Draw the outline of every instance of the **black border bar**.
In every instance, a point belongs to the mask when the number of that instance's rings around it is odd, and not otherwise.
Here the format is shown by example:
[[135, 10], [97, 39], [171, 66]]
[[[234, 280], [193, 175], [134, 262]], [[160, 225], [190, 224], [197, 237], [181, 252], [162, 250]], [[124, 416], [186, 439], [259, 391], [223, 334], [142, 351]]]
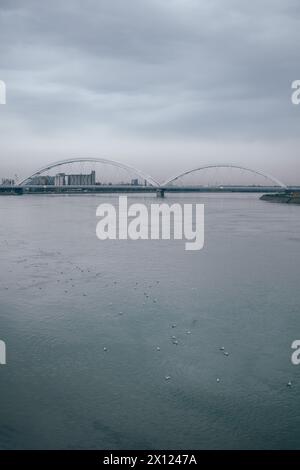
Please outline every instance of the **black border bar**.
[[[133, 451], [123, 450], [13, 450], [2, 450], [0, 453], [0, 468], [7, 468], [7, 466], [12, 464], [36, 466], [42, 468], [46, 465], [67, 465], [74, 464], [88, 468], [106, 468], [110, 466], [120, 465], [124, 468], [136, 468], [142, 465], [147, 465], [151, 468], [166, 465], [180, 467], [195, 467], [207, 464], [219, 464], [223, 466], [227, 464], [236, 464], [241, 465], [250, 464], [281, 464], [285, 466], [289, 463], [299, 463], [300, 455], [300, 450], [278, 450], [270, 451], [266, 450], [258, 451], [233, 451], [219, 450], [221, 451], [191, 450], [167, 450], [143, 451], [139, 450]], [[134, 465], [132, 466], [133, 461], [128, 458], [135, 459]]]

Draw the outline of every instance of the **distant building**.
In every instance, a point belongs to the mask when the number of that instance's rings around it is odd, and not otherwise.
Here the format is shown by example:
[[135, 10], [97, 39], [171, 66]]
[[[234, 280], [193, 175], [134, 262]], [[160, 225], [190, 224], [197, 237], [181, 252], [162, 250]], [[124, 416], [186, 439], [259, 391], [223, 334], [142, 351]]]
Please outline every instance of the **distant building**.
[[131, 180], [131, 185], [136, 186], [140, 185], [139, 184], [139, 182], [137, 178]]
[[65, 184], [66, 177], [65, 173], [60, 173], [55, 175], [55, 186], [64, 186]]
[[6, 178], [2, 178], [2, 185], [5, 186], [14, 186], [15, 184], [15, 183], [14, 179]]
[[46, 186], [50, 186], [55, 184], [55, 177], [53, 176], [36, 176], [32, 178], [31, 177], [30, 184], [32, 185], [36, 185], [41, 186], [39, 185]]
[[71, 186], [88, 186], [95, 185], [96, 183], [96, 175], [95, 171], [93, 171], [89, 174], [72, 174], [67, 176], [68, 185]]

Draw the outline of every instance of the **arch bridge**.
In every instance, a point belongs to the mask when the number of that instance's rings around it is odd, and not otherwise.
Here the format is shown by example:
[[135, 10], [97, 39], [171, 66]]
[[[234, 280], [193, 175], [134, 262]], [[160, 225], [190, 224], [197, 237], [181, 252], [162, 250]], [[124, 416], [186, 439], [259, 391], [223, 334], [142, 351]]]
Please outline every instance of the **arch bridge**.
[[129, 173], [136, 175], [136, 177], [141, 179], [151, 186], [159, 186], [159, 183], [152, 178], [151, 176], [140, 170], [125, 164], [112, 160], [104, 158], [97, 158], [86, 157], [82, 158], [78, 158], [68, 159], [57, 161], [46, 166], [41, 168], [29, 176], [22, 180], [19, 184], [20, 186], [24, 186], [29, 184], [35, 177], [38, 177], [50, 170], [61, 167], [61, 166], [76, 163], [99, 163], [110, 166], [120, 169], [124, 170]]
[[264, 178], [273, 183], [273, 186], [278, 186], [284, 189], [288, 188], [284, 183], [275, 177], [264, 172], [259, 170], [255, 170], [250, 168], [238, 165], [232, 164], [208, 164], [204, 165], [191, 169], [187, 170], [176, 175], [166, 180], [163, 184], [164, 187], [167, 187], [175, 183], [179, 179], [190, 174], [194, 173], [208, 169], [225, 168], [236, 169], [244, 171]]
[[[240, 170], [246, 173], [262, 177], [272, 184], [261, 186], [261, 191], [280, 189], [281, 190], [286, 190], [287, 186], [277, 178], [262, 171], [234, 164], [209, 164], [203, 165], [181, 172], [161, 183], [156, 180], [150, 175], [143, 171], [117, 161], [104, 158], [98, 158], [84, 157], [82, 158], [74, 158], [57, 161], [41, 168], [21, 181], [18, 186], [28, 190], [37, 190], [43, 187], [45, 192], [56, 191], [71, 191], [76, 189], [87, 190], [88, 186], [90, 190], [99, 191], [115, 191], [119, 192], [134, 191], [158, 191], [163, 195], [164, 191], [203, 191], [208, 190], [239, 191], [259, 191], [260, 187], [237, 185], [227, 187], [218, 185], [215, 186], [185, 185], [179, 181], [186, 176], [209, 169], [227, 168]], [[58, 169], [65, 165], [80, 164], [86, 163], [95, 164], [100, 164], [110, 168], [115, 172], [118, 170], [122, 170], [128, 175], [134, 176], [130, 183], [113, 184], [111, 183], [98, 183], [94, 180], [85, 180], [84, 184], [79, 184], [80, 179], [72, 178], [68, 180], [68, 184], [62, 183], [58, 189], [53, 176], [51, 185], [41, 183], [37, 184], [48, 172]], [[64, 175], [63, 172], [57, 175]], [[66, 177], [71, 176], [66, 173]], [[77, 181], [76, 185], [73, 181]]]

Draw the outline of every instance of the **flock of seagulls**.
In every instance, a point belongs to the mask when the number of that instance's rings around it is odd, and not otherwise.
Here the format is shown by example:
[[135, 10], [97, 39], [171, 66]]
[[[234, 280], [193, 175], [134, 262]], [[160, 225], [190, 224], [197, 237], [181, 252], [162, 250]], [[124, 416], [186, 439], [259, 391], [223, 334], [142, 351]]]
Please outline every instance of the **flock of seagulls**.
[[[145, 291], [144, 294], [144, 298], [143, 307], [149, 302], [150, 297], [149, 293]], [[74, 264], [75, 269], [82, 273], [86, 272], [88, 273], [92, 272], [88, 269], [84, 270], [78, 265]], [[178, 339], [175, 335], [171, 335], [171, 343], [177, 346], [179, 343]], [[229, 352], [225, 350], [225, 346], [221, 346], [219, 349], [225, 357], [229, 357]], [[67, 283], [71, 284], [71, 288], [75, 288], [75, 281], [72, 277], [68, 279]], [[290, 379], [286, 384], [289, 389], [294, 385]], [[165, 379], [167, 381], [171, 380], [171, 376], [166, 374]], [[136, 282], [134, 288], [132, 289], [137, 290], [140, 283]], [[170, 328], [174, 329], [177, 327], [177, 323], [173, 323]], [[104, 346], [103, 349], [104, 353], [109, 351], [108, 347]], [[65, 282], [65, 279], [61, 279], [57, 278], [56, 282], [59, 283], [62, 281]], [[158, 300], [155, 296], [152, 300], [153, 303], [157, 303]], [[184, 331], [187, 335], [191, 335], [191, 331], [189, 330]], [[155, 351], [160, 352], [161, 348], [157, 346]], [[220, 383], [221, 379], [217, 377], [215, 382]], [[112, 285], [116, 286], [118, 282], [114, 280]], [[70, 291], [68, 289], [64, 289], [64, 293], [66, 294]], [[64, 271], [60, 271], [60, 275], [63, 276], [65, 275]], [[123, 311], [119, 311], [118, 315], [121, 316], [123, 315]], [[43, 290], [42, 286], [36, 286], [39, 290]], [[82, 294], [83, 297], [87, 297], [87, 295], [84, 291]], [[108, 306], [113, 307], [113, 302], [110, 302]], [[156, 285], [160, 284], [160, 280], [156, 280]], [[149, 284], [148, 288], [152, 288], [154, 284]], [[3, 288], [6, 290], [9, 290], [8, 286]], [[96, 276], [97, 277], [102, 273], [97, 273]], [[105, 287], [110, 287], [107, 283]], [[26, 262], [27, 260], [21, 260]]]
[[[171, 339], [172, 344], [177, 345], [179, 344], [178, 338], [174, 335], [173, 336], [172, 334]], [[222, 351], [224, 356], [227, 357], [229, 356], [229, 352], [225, 350], [225, 346], [223, 346], [218, 349]], [[150, 299], [150, 296], [148, 292], [144, 292], [143, 295], [144, 295], [144, 299]], [[165, 378], [166, 382], [171, 380], [171, 376], [166, 374]], [[173, 329], [177, 328], [177, 324], [173, 323], [172, 325], [171, 323], [171, 328]], [[132, 289], [137, 290], [139, 284], [140, 283], [136, 282], [134, 288]], [[191, 331], [190, 330], [186, 330], [184, 334], [191, 335]], [[157, 346], [156, 349], [157, 352], [160, 352], [161, 350], [160, 346]], [[221, 379], [217, 377], [215, 382], [220, 383]], [[104, 347], [103, 349], [105, 353], [106, 352], [108, 351], [108, 347]], [[157, 303], [157, 298], [153, 298], [153, 303]], [[113, 281], [113, 285], [117, 285], [117, 281]], [[113, 306], [113, 302], [109, 302], [109, 306]], [[119, 315], [121, 315], [124, 313], [120, 310]], [[156, 283], [159, 284], [160, 280], [157, 280]], [[144, 300], [143, 305], [146, 305], [146, 302]], [[147, 287], [152, 288], [152, 284]]]

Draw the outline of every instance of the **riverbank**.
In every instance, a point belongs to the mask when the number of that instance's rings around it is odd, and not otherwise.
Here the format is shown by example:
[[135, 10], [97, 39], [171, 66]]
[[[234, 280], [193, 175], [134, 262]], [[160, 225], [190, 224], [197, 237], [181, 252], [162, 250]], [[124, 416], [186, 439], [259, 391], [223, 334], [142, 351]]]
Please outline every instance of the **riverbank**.
[[261, 200], [274, 203], [298, 204], [300, 204], [300, 192], [288, 192], [284, 193], [266, 194], [265, 194], [260, 198]]

